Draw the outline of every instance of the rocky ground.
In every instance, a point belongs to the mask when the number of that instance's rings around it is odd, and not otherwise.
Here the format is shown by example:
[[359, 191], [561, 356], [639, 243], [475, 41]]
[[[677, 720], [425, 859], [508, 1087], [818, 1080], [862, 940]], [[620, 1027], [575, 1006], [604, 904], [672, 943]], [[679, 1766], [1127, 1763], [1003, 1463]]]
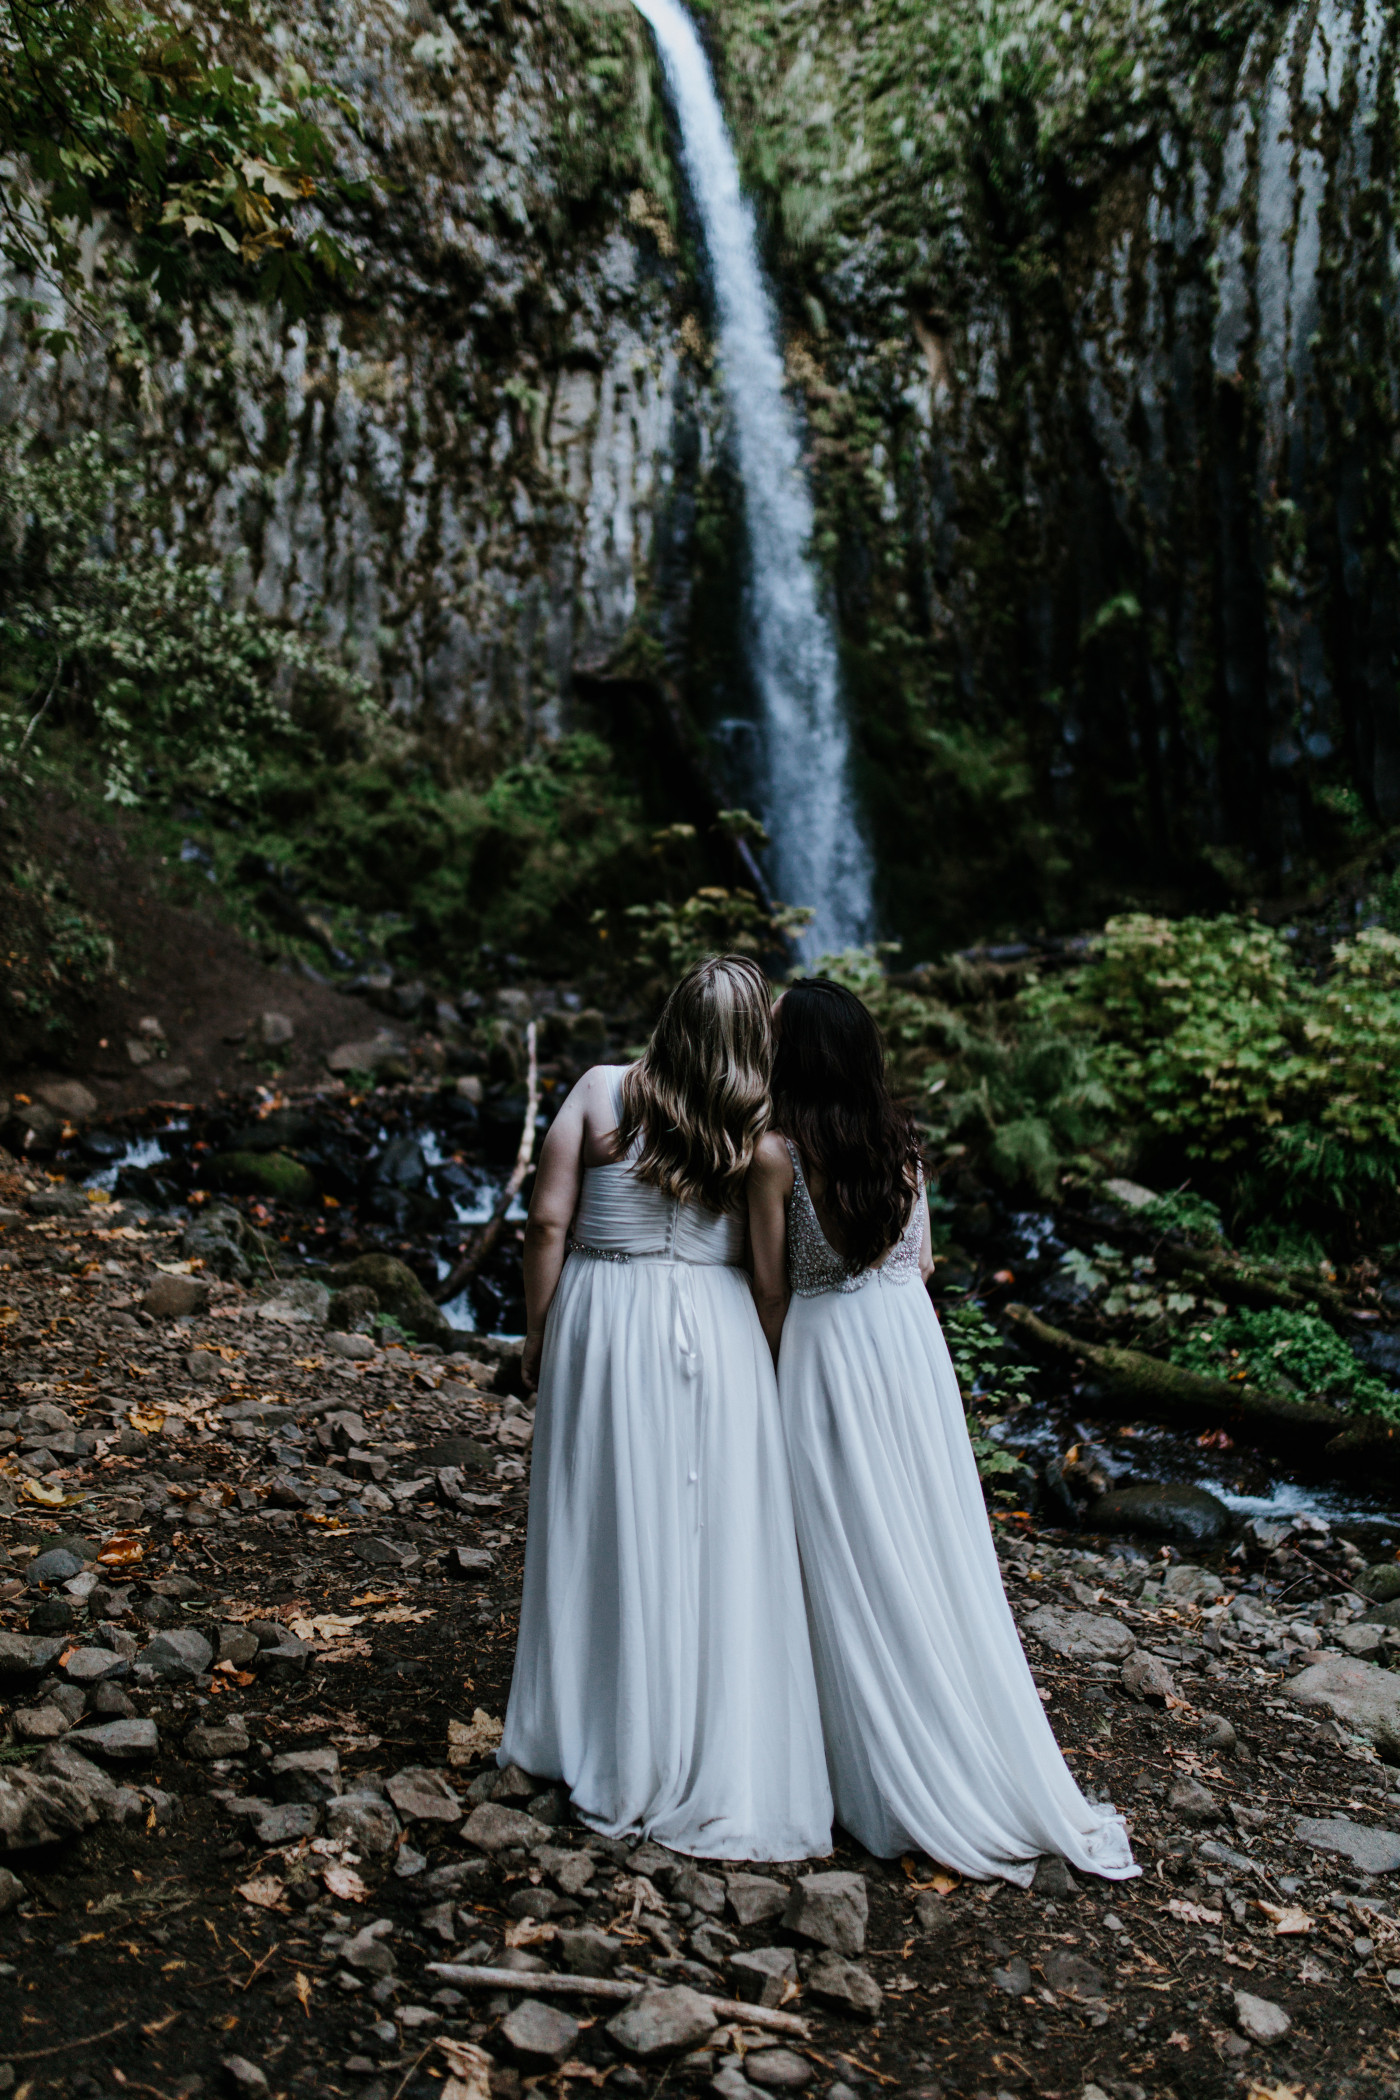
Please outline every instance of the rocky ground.
[[[833, 1859], [738, 1871], [591, 1836], [544, 1780], [494, 1765], [516, 1630], [531, 1426], [510, 1347], [471, 1338], [384, 1346], [370, 1281], [251, 1281], [245, 1222], [229, 1209], [185, 1221], [86, 1198], [31, 1166], [0, 1182], [0, 1684], [6, 1736], [0, 1754], [0, 2093], [68, 2096], [331, 2093], [361, 2100], [513, 2100], [527, 2086], [746, 2096], [760, 2086], [874, 2100], [879, 2093], [1129, 2100], [1169, 2095], [1329, 2100], [1397, 2090], [1400, 1671], [1396, 1577], [1317, 1525], [1260, 1526], [1202, 1565], [1101, 1537], [1041, 1532], [1014, 1514], [996, 1521], [1003, 1570], [1044, 1701], [1081, 1784], [1127, 1811], [1143, 1878], [1102, 1886], [1045, 1861], [1031, 1890], [964, 1884], [923, 1857], [876, 1862], [839, 1833]], [[376, 1269], [378, 1294], [417, 1287]]]

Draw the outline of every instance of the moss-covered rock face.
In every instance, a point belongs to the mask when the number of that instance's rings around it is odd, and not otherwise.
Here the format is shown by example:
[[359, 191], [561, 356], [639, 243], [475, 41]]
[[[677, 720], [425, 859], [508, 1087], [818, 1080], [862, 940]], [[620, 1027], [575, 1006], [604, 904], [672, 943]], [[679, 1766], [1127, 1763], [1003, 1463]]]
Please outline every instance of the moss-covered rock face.
[[823, 524], [893, 921], [915, 937], [1082, 911], [1131, 884], [1168, 894], [1292, 884], [1370, 822], [1400, 817], [1400, 725], [1395, 690], [1394, 11], [1384, 9], [1139, 6], [847, 0], [710, 0], [706, 20], [751, 183], [764, 202], [791, 329], [790, 372], [806, 398]]
[[276, 1202], [305, 1206], [315, 1203], [318, 1192], [316, 1179], [309, 1169], [286, 1153], [275, 1151], [238, 1151], [212, 1155], [206, 1172], [213, 1185], [228, 1192], [263, 1197]]

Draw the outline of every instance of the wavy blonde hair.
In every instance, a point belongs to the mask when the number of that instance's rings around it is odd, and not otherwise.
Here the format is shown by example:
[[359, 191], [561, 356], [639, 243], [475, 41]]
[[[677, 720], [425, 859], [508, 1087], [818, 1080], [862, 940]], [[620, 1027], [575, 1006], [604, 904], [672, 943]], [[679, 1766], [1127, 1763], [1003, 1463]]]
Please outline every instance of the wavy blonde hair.
[[736, 1206], [757, 1144], [767, 1127], [773, 1047], [770, 989], [763, 971], [749, 958], [730, 954], [705, 959], [686, 973], [671, 991], [642, 1059], [624, 1077], [617, 1141], [624, 1156], [640, 1133], [643, 1144], [632, 1168], [639, 1178], [681, 1202], [693, 1201], [720, 1212]]

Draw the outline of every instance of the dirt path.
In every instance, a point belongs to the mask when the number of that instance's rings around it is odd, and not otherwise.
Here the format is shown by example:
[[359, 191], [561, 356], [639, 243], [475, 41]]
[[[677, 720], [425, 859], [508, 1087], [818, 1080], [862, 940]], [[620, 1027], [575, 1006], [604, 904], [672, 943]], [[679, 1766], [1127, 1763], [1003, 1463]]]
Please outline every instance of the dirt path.
[[[1281, 1609], [1231, 1575], [1191, 1580], [1051, 1534], [999, 1539], [1010, 1595], [1057, 1732], [1084, 1786], [1128, 1809], [1143, 1878], [1107, 1888], [1047, 1867], [1034, 1890], [960, 1884], [922, 1858], [880, 1863], [839, 1838], [834, 1860], [740, 1877], [592, 1837], [553, 1788], [489, 1760], [510, 1677], [523, 1543], [530, 1420], [504, 1363], [391, 1347], [269, 1317], [233, 1282], [180, 1319], [141, 1309], [164, 1264], [180, 1267], [173, 1229], [106, 1213], [40, 1219], [15, 1178], [0, 1232], [0, 1498], [6, 1506], [0, 1571], [1, 1821], [26, 1817], [0, 1880], [0, 2091], [37, 2095], [353, 2094], [356, 2100], [512, 2100], [525, 2087], [747, 2095], [757, 2089], [1123, 2100], [1162, 2095], [1370, 2100], [1400, 2083], [1397, 1842], [1371, 1837], [1373, 1873], [1298, 1836], [1298, 1818], [1342, 1819], [1333, 1842], [1400, 1824], [1393, 1772], [1356, 1729], [1288, 1695], [1320, 1655], [1400, 1688], [1400, 1677], [1335, 1647], [1365, 1608], [1340, 1578], [1268, 1564]], [[766, 1996], [809, 2023], [806, 2037], [778, 2037], [677, 1996], [657, 2001], [653, 2024], [672, 2044], [648, 2056], [606, 2003], [530, 1994], [529, 1972], [581, 1970], [721, 1998]], [[446, 1959], [518, 1969], [518, 1991], [447, 1984], [430, 1966]], [[804, 1871], [857, 1878], [803, 1895]]]

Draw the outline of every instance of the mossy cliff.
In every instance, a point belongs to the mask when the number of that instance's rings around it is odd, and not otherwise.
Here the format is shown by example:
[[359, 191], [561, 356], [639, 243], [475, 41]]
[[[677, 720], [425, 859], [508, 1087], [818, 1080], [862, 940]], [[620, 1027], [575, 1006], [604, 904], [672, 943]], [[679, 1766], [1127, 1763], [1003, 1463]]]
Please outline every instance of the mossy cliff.
[[[1378, 5], [1057, 7], [967, 0], [708, 0], [697, 5], [775, 269], [810, 453], [888, 925], [922, 950], [974, 931], [1080, 919], [1128, 896], [1172, 904], [1294, 888], [1400, 819], [1400, 718], [1396, 698], [1395, 10]], [[577, 727], [601, 728], [624, 759], [653, 732], [646, 697], [669, 680], [721, 751], [745, 705], [731, 619], [741, 539], [706, 331], [704, 274], [648, 32], [627, 4], [263, 0], [233, 38], [247, 64], [305, 67], [345, 91], [360, 119], [336, 132], [346, 171], [370, 178], [369, 202], [336, 207], [336, 231], [363, 264], [358, 287], [294, 322], [223, 292], [158, 310], [123, 277], [121, 240], [102, 231], [88, 245], [106, 332], [55, 364], [14, 321], [0, 351], [0, 417], [52, 435], [100, 424], [134, 456], [160, 506], [160, 548], [223, 565], [226, 593], [330, 642], [427, 738], [449, 776], [481, 782], [510, 760]], [[643, 785], [661, 817], [675, 780], [664, 765]]]

